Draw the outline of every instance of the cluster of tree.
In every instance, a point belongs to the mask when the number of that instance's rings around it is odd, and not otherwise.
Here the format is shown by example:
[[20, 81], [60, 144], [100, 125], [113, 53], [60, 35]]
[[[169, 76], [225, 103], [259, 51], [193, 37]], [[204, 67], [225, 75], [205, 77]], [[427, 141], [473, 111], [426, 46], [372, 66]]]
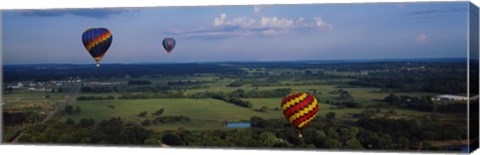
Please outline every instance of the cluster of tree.
[[242, 89], [238, 89], [235, 91], [234, 91], [227, 95], [231, 97], [246, 98], [267, 98], [280, 97], [284, 97], [292, 92], [292, 89], [290, 88], [278, 88], [280, 89], [266, 90], [262, 90], [262, 91], [254, 89], [250, 91], [246, 91]]
[[364, 108], [365, 106], [365, 105], [359, 102], [357, 102], [353, 100], [349, 101], [347, 101], [335, 102], [327, 101], [329, 102], [327, 103], [335, 106], [335, 109], [353, 108]]
[[391, 89], [395, 89], [399, 91], [411, 92], [412, 91], [422, 91], [438, 93], [446, 93], [451, 94], [462, 93], [466, 93], [467, 86], [465, 63], [439, 63], [437, 64], [429, 64], [428, 69], [418, 70], [389, 70], [384, 72], [372, 73], [367, 76], [359, 77], [354, 81], [349, 82], [350, 85], [364, 86], [377, 87]]
[[[159, 116], [163, 114], [165, 110], [163, 108], [159, 109], [151, 114], [154, 116], [158, 116], [153, 119], [154, 120], [146, 119], [140, 124], [147, 126], [153, 124], [162, 124], [169, 123], [182, 122], [186, 122], [191, 120], [189, 117], [185, 116]], [[147, 111], [143, 111], [136, 116], [139, 117], [146, 117], [148, 113]]]
[[[355, 114], [352, 115], [352, 117], [357, 118], [370, 118], [376, 114], [379, 113], [383, 112], [382, 111], [381, 106], [379, 106], [374, 108], [370, 107], [365, 108], [362, 112]], [[383, 105], [381, 104], [376, 104], [379, 105]]]
[[[422, 123], [418, 123], [414, 120], [397, 120], [381, 118], [375, 118], [375, 119], [363, 117], [357, 121], [357, 127], [330, 121], [335, 117], [335, 113], [327, 113], [326, 118], [318, 117], [311, 122], [308, 128], [302, 130], [303, 142], [308, 145], [312, 145], [318, 148], [332, 148], [355, 149], [386, 149], [391, 150], [395, 149], [400, 150], [416, 149], [431, 150], [442, 149], [440, 148], [432, 147], [428, 141], [435, 140], [458, 140], [466, 138], [466, 133], [460, 128], [453, 125], [443, 125], [439, 123], [426, 120], [422, 121]], [[291, 131], [286, 133], [285, 129], [291, 128], [291, 125], [283, 119], [273, 119], [265, 120], [259, 117], [251, 117], [252, 127], [261, 129], [265, 131], [272, 131], [291, 145], [298, 147], [298, 138], [295, 138], [296, 132]]]
[[212, 98], [222, 100], [226, 102], [232, 103], [244, 107], [248, 107], [248, 108], [252, 107], [251, 102], [242, 100], [239, 98], [264, 98], [279, 97], [283, 97], [287, 95], [292, 92], [292, 88], [280, 88], [282, 89], [267, 90], [261, 91], [253, 90], [248, 92], [242, 89], [239, 89], [235, 91], [230, 93], [218, 92], [201, 92], [189, 95], [185, 95], [184, 93], [180, 92], [170, 92], [168, 91], [160, 93], [125, 93], [118, 97], [118, 99], [140, 99], [163, 98]]
[[[250, 119], [253, 127], [249, 129], [211, 130], [187, 130], [183, 128], [176, 130], [170, 130], [155, 132], [133, 124], [124, 122], [119, 118], [114, 118], [96, 124], [90, 119], [82, 119], [78, 123], [68, 119], [66, 123], [50, 121], [45, 124], [38, 124], [30, 127], [19, 137], [19, 142], [47, 143], [52, 142], [64, 144], [80, 143], [85, 144], [155, 145], [166, 144], [176, 146], [250, 147], [310, 148], [345, 149], [370, 149], [397, 150], [418, 149], [429, 150], [440, 149], [431, 146], [427, 141], [436, 140], [443, 140], [466, 139], [466, 133], [461, 129], [453, 125], [444, 125], [426, 120], [410, 120], [378, 118], [360, 118], [355, 126], [331, 121], [332, 117], [328, 118], [318, 117], [311, 122], [307, 128], [300, 130], [304, 138], [299, 139], [297, 132], [285, 119], [270, 119], [266, 120], [260, 117], [255, 116]], [[189, 117], [181, 116], [162, 116], [153, 121], [147, 120], [143, 121], [142, 125], [184, 121], [188, 121]]]
[[266, 106], [262, 106], [261, 108], [257, 109], [255, 109], [255, 111], [262, 112], [266, 112], [270, 109]]
[[222, 93], [216, 93], [218, 94], [213, 94], [211, 97], [215, 99], [221, 100], [236, 105], [243, 107], [250, 108], [252, 107], [252, 103], [248, 101], [242, 100], [240, 98], [236, 97], [231, 97], [226, 95]]
[[149, 85], [152, 83], [150, 81], [142, 80], [129, 80], [127, 84], [130, 85]]
[[163, 92], [173, 89], [168, 86], [152, 85], [136, 85], [133, 87], [125, 87], [119, 90], [121, 92]]
[[185, 116], [158, 116], [160, 117], [155, 117], [151, 122], [154, 124], [161, 124], [172, 123], [183, 122], [187, 122], [191, 120], [189, 117]]
[[184, 98], [188, 97], [181, 92], [179, 92], [173, 93], [175, 92], [171, 92], [165, 91], [167, 92], [155, 93], [127, 93], [123, 94], [117, 98], [120, 99], [143, 99], [160, 98]]
[[194, 86], [184, 87], [170, 86], [150, 85], [137, 85], [130, 87], [124, 86], [120, 87], [114, 86], [83, 86], [82, 88], [82, 92], [93, 93], [98, 93], [125, 92], [129, 92], [133, 93], [138, 92], [150, 92], [154, 93], [163, 92], [167, 92], [170, 90], [187, 89], [191, 89], [206, 88], [203, 86]]
[[325, 113], [325, 117], [330, 120], [331, 120], [335, 119], [336, 115], [336, 113], [334, 112], [330, 112], [326, 114]]
[[9, 86], [10, 87], [3, 88], [5, 89], [2, 91], [7, 92], [10, 94], [13, 93], [13, 88]]
[[256, 87], [274, 86], [278, 86], [282, 84], [277, 79], [272, 76], [264, 76], [267, 78], [242, 78], [241, 80], [237, 80], [227, 85], [229, 87], [240, 87], [244, 85], [251, 84], [251, 86]]
[[136, 116], [141, 117], [145, 117], [147, 115], [147, 111], [144, 111], [140, 113]]
[[[88, 127], [93, 126], [95, 125], [95, 121], [92, 119], [82, 119], [78, 122], [77, 126], [80, 127]], [[75, 121], [73, 119], [69, 118], [65, 121], [65, 124], [75, 124]]]
[[339, 100], [348, 101], [352, 101], [354, 100], [352, 95], [347, 91], [342, 89], [338, 89], [328, 92], [331, 94], [338, 94], [338, 96], [336, 98]]
[[114, 100], [115, 98], [116, 97], [109, 95], [111, 96], [105, 96], [107, 97], [101, 96], [80, 96], [75, 99], [79, 101], [94, 100]]
[[115, 144], [120, 145], [142, 145], [148, 137], [152, 136], [153, 131], [144, 129], [140, 126], [132, 125], [128, 125], [119, 118], [113, 118], [96, 124], [90, 119], [83, 119], [76, 123], [72, 120], [65, 122], [61, 122], [49, 121], [44, 124], [39, 124], [33, 125], [27, 128], [17, 140], [21, 143], [48, 143], [73, 144], [97, 144], [110, 145]]
[[325, 103], [332, 105], [334, 105], [330, 107], [336, 109], [355, 108], [364, 108], [365, 106], [364, 104], [359, 102], [355, 101], [353, 97], [348, 91], [342, 89], [338, 89], [336, 90], [328, 92], [331, 94], [338, 94], [337, 98], [336, 96], [336, 101], [326, 100]]
[[113, 88], [115, 87], [107, 86], [82, 86], [81, 89], [82, 92], [87, 93], [106, 93], [117, 92], [119, 91]]
[[25, 123], [35, 123], [42, 120], [42, 119], [46, 117], [46, 115], [42, 114], [32, 111], [28, 110], [30, 111], [16, 112], [3, 111], [3, 117], [2, 115], [4, 125], [9, 126], [9, 125], [13, 125]]
[[167, 85], [170, 86], [185, 86], [198, 85], [210, 82], [208, 81], [197, 81], [187, 80], [185, 81], [173, 81], [167, 82]]
[[359, 128], [346, 125], [338, 126], [332, 124], [329, 120], [322, 118], [317, 117], [314, 121], [310, 123], [308, 128], [300, 130], [303, 136], [301, 140], [297, 137], [297, 133], [286, 120], [282, 119], [273, 119], [265, 120], [259, 117], [252, 117], [251, 120], [253, 128], [262, 131], [268, 131], [273, 132], [277, 139], [282, 139], [284, 143], [281, 145], [277, 144], [277, 147], [297, 147], [320, 148], [333, 148], [358, 149], [362, 149], [366, 148], [359, 140], [358, 134], [361, 130]]
[[283, 128], [288, 127], [291, 125], [284, 119], [274, 119], [266, 120], [262, 118], [257, 116], [254, 116], [250, 118], [250, 122], [252, 127], [261, 128]]
[[463, 77], [457, 77], [441, 79], [434, 79], [423, 81], [425, 82], [424, 91], [430, 92], [443, 93], [455, 94], [458, 93], [466, 93], [467, 85], [466, 79], [463, 75]]
[[75, 112], [81, 112], [81, 110], [79, 106], [76, 107], [74, 111], [74, 109], [73, 106], [69, 105], [66, 105], [64, 109], [64, 111], [68, 114], [73, 114]]
[[237, 80], [227, 85], [229, 87], [240, 87], [246, 84], [244, 82], [240, 80]]
[[177, 86], [168, 86], [170, 90], [179, 90], [184, 91], [188, 89], [206, 89], [210, 88], [210, 86], [202, 84], [196, 84], [194, 85]]
[[281, 88], [279, 89], [269, 90], [265, 90], [259, 91], [261, 90], [256, 90], [246, 91], [242, 89], [238, 89], [235, 91], [229, 93], [221, 92], [200, 92], [189, 95], [185, 97], [192, 98], [212, 98], [215, 96], [226, 96], [234, 98], [267, 98], [280, 97], [284, 97], [292, 92], [292, 88]]
[[5, 125], [9, 125], [20, 124], [26, 121], [26, 114], [22, 112], [3, 112], [3, 122]]
[[63, 92], [63, 88], [60, 88], [56, 89], [52, 88], [51, 91], [52, 93], [59, 92], [59, 93]]
[[151, 98], [151, 96], [143, 93], [131, 93], [127, 94], [124, 94], [118, 97], [118, 99], [147, 99]]
[[343, 93], [348, 94], [349, 92], [343, 89], [337, 89], [327, 92], [330, 94], [342, 94]]
[[169, 91], [167, 92], [153, 93], [151, 96], [151, 98], [184, 98], [189, 97], [183, 93], [185, 92], [171, 92]]
[[[358, 120], [357, 125], [370, 131], [380, 134], [388, 134], [394, 138], [399, 139], [403, 137], [413, 142], [418, 142], [437, 140], [457, 140], [466, 139], [467, 133], [462, 129], [455, 125], [443, 125], [438, 122], [433, 121], [429, 120], [405, 120], [401, 119], [395, 120], [383, 118], [362, 118]], [[417, 123], [417, 121], [422, 121], [422, 123]]]
[[129, 86], [131, 87], [123, 86], [119, 88], [116, 86], [101, 86], [91, 87], [84, 89], [85, 91], [90, 92], [101, 92], [105, 93], [112, 92], [128, 92], [132, 93], [141, 92], [149, 92], [153, 93], [164, 92], [168, 92], [172, 90], [176, 90], [195, 89], [209, 88], [209, 86], [205, 85], [187, 85], [183, 86], [177, 85], [170, 86], [154, 85], [137, 85], [133, 86]]
[[161, 115], [162, 113], [163, 115], [164, 109], [162, 108], [158, 110], [153, 113], [152, 115], [157, 116]]
[[[453, 103], [449, 104], [445, 104], [435, 105], [434, 107], [435, 111], [440, 112], [460, 113], [465, 113], [465, 112], [467, 108], [468, 104], [464, 103]], [[472, 107], [476, 105], [471, 103], [470, 103], [470, 108], [474, 108]]]
[[72, 77], [80, 77], [81, 79], [98, 77], [102, 77], [104, 80], [112, 78], [123, 78], [127, 76], [134, 78], [148, 76], [155, 76], [167, 74], [173, 76], [183, 76], [201, 74], [221, 74], [236, 77], [239, 75], [245, 74], [245, 71], [233, 66], [227, 66], [220, 64], [212, 63], [206, 64], [186, 63], [184, 64], [110, 64], [101, 66], [105, 69], [101, 72], [92, 72], [88, 65], [68, 65], [62, 64], [28, 65], [6, 65], [3, 70], [5, 75], [4, 82], [23, 81], [41, 81], [60, 80]]

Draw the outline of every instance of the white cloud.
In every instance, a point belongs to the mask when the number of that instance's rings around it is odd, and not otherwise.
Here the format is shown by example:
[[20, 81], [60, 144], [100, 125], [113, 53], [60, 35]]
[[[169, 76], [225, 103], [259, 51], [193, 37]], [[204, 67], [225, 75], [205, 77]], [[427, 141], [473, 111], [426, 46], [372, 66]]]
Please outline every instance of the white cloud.
[[261, 6], [254, 6], [254, 13], [259, 14], [259, 12], [264, 8]]
[[237, 17], [230, 20], [228, 19], [226, 14], [222, 13], [219, 17], [214, 18], [214, 26], [218, 27], [225, 26], [237, 26], [243, 28], [267, 28], [280, 29], [303, 28], [314, 28], [329, 29], [333, 29], [334, 27], [333, 25], [324, 21], [322, 17], [315, 17], [310, 20], [307, 20], [303, 17], [301, 17], [296, 20], [284, 18], [274, 17], [262, 17], [258, 20], [253, 18], [243, 17]]
[[419, 43], [425, 43], [427, 40], [427, 36], [425, 34], [421, 34], [416, 37], [416, 41]]
[[216, 17], [214, 20], [214, 26], [216, 26], [223, 25], [225, 21], [226, 17], [226, 15], [227, 14], [223, 13], [219, 16], [221, 17]]
[[232, 19], [227, 18], [227, 14], [223, 13], [216, 17], [215, 16], [213, 23], [213, 27], [200, 28], [196, 30], [188, 31], [170, 31], [170, 33], [180, 34], [184, 34], [191, 37], [199, 37], [203, 36], [208, 37], [212, 37], [217, 36], [221, 37], [236, 36], [248, 36], [255, 35], [272, 36], [284, 34], [293, 31], [297, 29], [310, 30], [331, 30], [335, 27], [333, 25], [324, 21], [322, 17], [316, 17], [308, 19], [301, 17], [297, 19], [280, 18], [275, 16], [271, 17], [264, 16], [255, 18], [245, 17], [236, 17]]
[[215, 38], [228, 37], [245, 36], [251, 36], [255, 34], [252, 32], [243, 32], [239, 31], [235, 32], [231, 32], [215, 31], [211, 31], [213, 32], [209, 32], [191, 33], [187, 33], [186, 36], [189, 37], [198, 37]]
[[263, 27], [280, 28], [287, 28], [292, 27], [294, 23], [293, 20], [282, 18], [282, 19], [275, 17], [262, 17], [260, 21], [261, 26]]
[[327, 23], [320, 17], [315, 17], [314, 19], [315, 25], [316, 27], [324, 29], [323, 28], [329, 29], [333, 29], [335, 27], [331, 24]]
[[285, 33], [289, 32], [288, 31], [288, 29], [276, 30], [278, 29], [266, 29], [268, 30], [261, 31], [262, 35], [268, 36], [272, 36], [279, 35]]
[[225, 24], [228, 25], [235, 26], [239, 26], [243, 28], [255, 27], [253, 26], [255, 26], [257, 22], [253, 19], [250, 19], [246, 17], [238, 17], [236, 18], [235, 18], [227, 23]]
[[296, 22], [295, 21], [296, 27], [313, 28], [323, 29], [330, 30], [334, 29], [334, 26], [331, 24], [324, 21], [322, 17], [315, 17], [310, 21], [305, 20], [305, 18], [301, 17], [299, 18], [298, 18]]
[[302, 26], [307, 27], [309, 26], [307, 22], [305, 22], [305, 18], [301, 17], [299, 18], [298, 18], [295, 24], [298, 25]]

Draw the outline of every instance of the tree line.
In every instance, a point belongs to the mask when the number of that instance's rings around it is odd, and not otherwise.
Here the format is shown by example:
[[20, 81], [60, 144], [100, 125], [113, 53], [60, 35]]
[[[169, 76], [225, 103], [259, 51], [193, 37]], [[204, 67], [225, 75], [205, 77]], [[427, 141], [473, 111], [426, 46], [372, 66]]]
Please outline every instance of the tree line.
[[114, 100], [115, 98], [115, 96], [110, 95], [105, 97], [103, 96], [80, 96], [76, 98], [76, 100], [81, 101], [96, 100]]
[[[299, 148], [312, 149], [316, 148], [339, 149], [356, 149], [361, 150], [365, 149], [398, 150], [438, 150], [447, 149], [432, 146], [428, 141], [435, 140], [458, 140], [466, 138], [466, 132], [454, 126], [443, 125], [429, 120], [413, 120], [378, 118], [361, 118], [354, 124], [341, 123], [334, 121], [330, 118], [321, 116], [314, 119], [306, 128], [301, 130], [303, 138], [299, 139], [296, 130], [284, 119], [265, 119], [255, 116], [250, 119], [252, 127], [248, 129], [234, 129], [224, 130], [220, 129], [204, 130], [189, 130], [180, 127], [176, 130], [153, 131], [136, 124], [124, 121], [118, 117], [96, 123], [90, 119], [82, 119], [78, 122], [71, 120], [64, 122], [58, 122], [50, 121], [45, 124], [36, 124], [26, 129], [19, 139], [20, 143], [48, 143], [73, 144], [132, 145], [156, 145], [165, 144], [173, 146], [196, 146], [231, 147], [268, 148]], [[182, 117], [167, 117], [173, 121]]]

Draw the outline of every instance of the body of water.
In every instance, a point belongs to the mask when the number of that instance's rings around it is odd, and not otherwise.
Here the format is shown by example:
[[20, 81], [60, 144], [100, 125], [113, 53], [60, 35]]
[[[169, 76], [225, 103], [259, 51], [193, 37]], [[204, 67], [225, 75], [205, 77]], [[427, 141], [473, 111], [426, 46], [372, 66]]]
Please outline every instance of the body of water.
[[225, 127], [230, 128], [250, 128], [251, 126], [250, 122], [230, 122], [228, 123], [227, 123]]

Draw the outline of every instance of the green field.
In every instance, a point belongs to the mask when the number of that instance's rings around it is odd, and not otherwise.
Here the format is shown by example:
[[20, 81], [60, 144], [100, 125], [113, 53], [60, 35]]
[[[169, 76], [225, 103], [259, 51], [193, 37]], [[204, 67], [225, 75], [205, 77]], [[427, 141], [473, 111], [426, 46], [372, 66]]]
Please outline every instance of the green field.
[[[41, 105], [44, 106], [44, 104], [52, 105], [65, 99], [67, 93], [65, 92], [60, 93], [56, 92], [57, 93], [45, 92], [32, 91], [24, 90], [15, 90], [12, 94], [6, 93], [3, 96], [3, 101], [5, 104], [3, 108], [6, 110], [21, 110], [27, 108], [31, 108], [35, 106]], [[49, 96], [48, 98], [45, 96]]]
[[[223, 124], [225, 120], [232, 121], [248, 121], [253, 116], [258, 116], [267, 119], [284, 117], [282, 113], [279, 109], [282, 98], [243, 98], [242, 100], [250, 101], [253, 105], [251, 109], [238, 106], [219, 100], [206, 98], [204, 99], [193, 99], [183, 98], [181, 99], [157, 99], [111, 100], [79, 101], [74, 101], [73, 107], [79, 106], [82, 112], [64, 116], [61, 121], [65, 121], [69, 118], [77, 122], [83, 118], [89, 118], [94, 119], [96, 123], [115, 117], [119, 117], [128, 122], [138, 124], [147, 119], [152, 120], [155, 118], [152, 114], [157, 110], [162, 108], [166, 110], [161, 116], [178, 116], [182, 115], [191, 118], [191, 121], [174, 123], [151, 125], [147, 127], [157, 130], [170, 129], [174, 129], [181, 127], [196, 129], [216, 129], [223, 128]], [[214, 92], [231, 92], [241, 88], [247, 91], [258, 89], [259, 91], [280, 89], [285, 88], [290, 88], [295, 92], [302, 92], [316, 90], [320, 108], [318, 115], [324, 117], [328, 112], [336, 112], [336, 118], [341, 119], [351, 120], [353, 114], [361, 114], [365, 109], [361, 108], [356, 109], [352, 108], [338, 109], [332, 108], [334, 106], [321, 102], [327, 100], [336, 101], [337, 94], [333, 94], [329, 92], [341, 89], [348, 91], [358, 103], [384, 103], [382, 100], [390, 93], [380, 92], [379, 88], [364, 87], [360, 88], [339, 88], [338, 85], [317, 85], [295, 86], [277, 86], [255, 87], [248, 85], [240, 87], [230, 87], [226, 86], [234, 79], [225, 79], [205, 84], [210, 88], [194, 89], [187, 89], [185, 93], [190, 94], [209, 91]], [[422, 112], [410, 110], [396, 109], [396, 115], [405, 118], [410, 118], [427, 114]], [[105, 97], [110, 95], [118, 97], [123, 93], [81, 93], [80, 96], [101, 96]], [[407, 93], [397, 93], [400, 95], [419, 96], [430, 95], [437, 95], [432, 93], [420, 93], [411, 92]], [[166, 84], [167, 80], [157, 80], [154, 78], [143, 78], [143, 80], [155, 81], [156, 84]], [[255, 110], [265, 106], [268, 108], [268, 112], [260, 112]], [[148, 112], [146, 117], [138, 117], [137, 115], [144, 111]], [[212, 80], [214, 77], [202, 77], [195, 80]], [[131, 87], [123, 83], [117, 87]], [[382, 108], [380, 115], [389, 111]], [[186, 80], [188, 77], [178, 77], [178, 80]], [[108, 108], [109, 105], [114, 106], [114, 108]]]
[[[252, 116], [258, 116], [266, 119], [283, 117], [280, 111], [257, 112], [252, 109], [240, 107], [235, 105], [218, 100], [212, 99], [144, 99], [140, 100], [116, 100], [94, 101], [76, 101], [73, 105], [74, 107], [79, 106], [82, 112], [64, 116], [63, 120], [70, 118], [76, 121], [76, 122], [83, 118], [90, 118], [95, 120], [95, 122], [99, 122], [103, 120], [107, 120], [113, 117], [119, 117], [126, 121], [126, 122], [139, 123], [146, 119], [151, 119], [155, 118], [151, 114], [157, 110], [163, 108], [165, 110], [162, 116], [178, 116], [182, 115], [191, 118], [191, 121], [186, 123], [176, 123], [159, 126], [155, 126], [163, 129], [166, 128], [172, 128], [183, 127], [205, 129], [222, 127], [225, 120], [232, 121], [249, 121]], [[147, 111], [147, 117], [144, 118], [136, 116], [143, 111]], [[109, 108], [108, 105], [113, 105], [115, 108]]]
[[[358, 114], [364, 111], [364, 109], [362, 108], [354, 109], [356, 108], [335, 109], [331, 109], [332, 105], [327, 104], [320, 102], [319, 103], [319, 108], [318, 115], [320, 116], [324, 116], [328, 113], [331, 112], [335, 112], [337, 118], [341, 118], [350, 119], [352, 114]], [[263, 98], [259, 99], [255, 98], [256, 99], [243, 99], [252, 102], [253, 106], [254, 109], [258, 109], [264, 106], [268, 107], [269, 109], [280, 108], [280, 104], [282, 100], [282, 98]], [[422, 112], [410, 110], [402, 109], [396, 109], [397, 116], [407, 117], [418, 116], [429, 114], [428, 112]], [[387, 113], [387, 110], [383, 109], [382, 108], [381, 113]], [[281, 113], [280, 110], [279, 113]]]
[[[181, 127], [192, 129], [221, 129], [225, 120], [232, 122], [241, 121], [247, 121], [254, 116], [258, 116], [265, 119], [280, 118], [284, 117], [281, 110], [274, 110], [280, 106], [281, 98], [250, 98], [245, 100], [249, 101], [253, 104], [253, 108], [246, 108], [238, 106], [215, 99], [147, 99], [125, 100], [111, 100], [89, 101], [77, 101], [72, 105], [80, 107], [81, 111], [70, 115], [66, 114], [62, 119], [63, 122], [70, 118], [77, 122], [83, 118], [92, 119], [96, 122], [100, 122], [115, 117], [119, 117], [128, 122], [138, 124], [147, 119], [152, 120], [156, 117], [151, 114], [157, 110], [162, 108], [165, 110], [162, 116], [188, 116], [192, 121], [154, 125], [148, 127], [156, 130], [175, 129]], [[323, 103], [319, 103], [320, 108], [318, 114], [319, 116], [323, 117], [330, 112], [335, 112], [338, 119], [352, 119], [352, 115], [361, 113], [364, 109], [359, 108], [333, 109], [331, 105]], [[421, 116], [427, 113], [409, 110], [398, 109], [396, 115], [403, 117]], [[263, 106], [267, 106], [269, 110], [266, 112], [255, 111]], [[147, 113], [146, 117], [138, 117], [137, 115], [145, 110]], [[385, 109], [381, 113], [388, 113]], [[110, 105], [114, 106], [114, 108], [107, 107]]]

